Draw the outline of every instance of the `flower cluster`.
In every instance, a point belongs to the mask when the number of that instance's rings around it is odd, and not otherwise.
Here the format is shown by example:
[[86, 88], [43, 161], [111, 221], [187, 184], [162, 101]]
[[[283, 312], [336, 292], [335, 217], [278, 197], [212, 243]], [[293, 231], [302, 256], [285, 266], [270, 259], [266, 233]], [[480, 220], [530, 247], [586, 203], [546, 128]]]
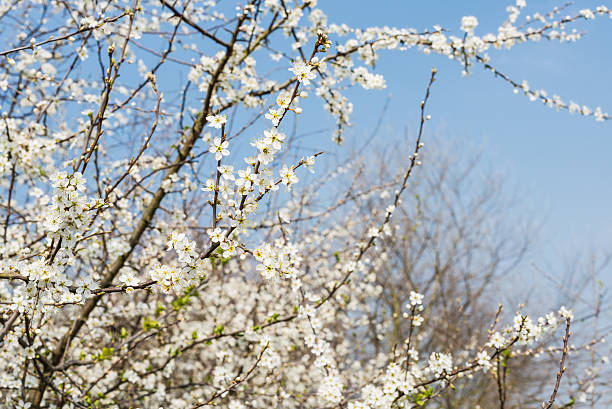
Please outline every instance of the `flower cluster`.
[[362, 392], [361, 400], [350, 402], [348, 406], [351, 409], [371, 409], [386, 408], [391, 406], [398, 396], [398, 392], [404, 395], [412, 393], [415, 389], [415, 373], [420, 375], [421, 371], [415, 367], [409, 371], [405, 370], [400, 363], [391, 362], [388, 366], [381, 380], [382, 387], [378, 387], [372, 384], [366, 385]]
[[305, 85], [309, 85], [311, 80], [315, 78], [316, 74], [312, 70], [312, 66], [308, 63], [301, 60], [297, 60], [289, 70], [295, 75], [298, 81]]
[[288, 189], [290, 189], [292, 185], [298, 182], [299, 180], [297, 176], [295, 175], [294, 170], [292, 167], [288, 167], [284, 164], [283, 166], [280, 170], [281, 184], [282, 183], [287, 186]]
[[438, 377], [444, 373], [449, 373], [452, 368], [452, 359], [451, 354], [442, 353], [434, 352], [430, 354], [427, 370], [435, 376]]
[[223, 258], [227, 259], [235, 255], [236, 251], [236, 242], [230, 239], [225, 235], [228, 234], [219, 227], [212, 229], [207, 229], [207, 233], [212, 243], [218, 243], [221, 250], [220, 254]]
[[[556, 313], [551, 313], [534, 321], [526, 316], [518, 314], [514, 317], [513, 324], [502, 330], [507, 336], [501, 335], [498, 331], [491, 334], [489, 341], [481, 350], [472, 361], [466, 363], [462, 366], [454, 366], [451, 352], [431, 352], [426, 362], [420, 362], [418, 351], [412, 348], [406, 351], [406, 355], [398, 357], [395, 353], [385, 372], [380, 378], [378, 384], [368, 384], [362, 390], [360, 399], [349, 402], [348, 407], [352, 409], [361, 409], [386, 408], [399, 400], [403, 405], [411, 402], [411, 394], [423, 389], [422, 385], [430, 385], [438, 382], [443, 383], [456, 377], [462, 377], [470, 374], [478, 370], [489, 371], [494, 370], [491, 360], [498, 353], [518, 341], [524, 345], [533, 345], [543, 333], [550, 332], [558, 327], [558, 317], [571, 317], [571, 311], [563, 307]], [[406, 307], [412, 310], [422, 306], [423, 295], [412, 290]], [[410, 347], [409, 339], [405, 343]]]
[[[5, 118], [0, 123], [0, 175], [5, 178], [8, 178], [12, 171], [12, 167], [15, 166], [15, 171], [36, 179], [40, 176], [41, 170], [44, 169], [52, 163], [52, 154], [55, 148], [44, 127], [38, 123], [30, 123], [19, 118]], [[0, 90], [6, 91], [8, 86], [8, 82], [2, 74], [0, 74]]]
[[205, 272], [208, 264], [206, 260], [200, 258], [197, 252], [196, 243], [188, 238], [185, 234], [181, 233], [173, 232], [170, 239], [167, 244], [169, 250], [174, 249], [178, 256], [179, 266], [163, 265], [158, 265], [151, 269], [149, 273], [152, 279], [156, 281], [155, 286], [162, 292], [166, 293], [175, 292], [179, 292], [191, 286], [196, 285], [205, 277]]
[[461, 30], [465, 32], [469, 35], [469, 34], [473, 34], [475, 29], [478, 25], [478, 21], [476, 17], [474, 16], [464, 16], [461, 21]]
[[301, 307], [298, 314], [302, 319], [308, 322], [307, 334], [304, 338], [304, 343], [311, 351], [316, 358], [313, 365], [323, 374], [318, 390], [318, 395], [321, 400], [333, 404], [337, 404], [342, 401], [343, 396], [342, 391], [344, 385], [342, 379], [333, 359], [333, 351], [329, 342], [317, 335], [321, 330], [319, 321], [316, 317], [314, 308], [309, 305]]
[[81, 288], [77, 288], [77, 292], [71, 292], [70, 289], [72, 282], [64, 273], [63, 268], [54, 263], [50, 265], [43, 260], [36, 260], [32, 262], [23, 261], [14, 263], [6, 263], [2, 266], [4, 271], [11, 271], [22, 275], [28, 279], [27, 285], [16, 288], [11, 297], [11, 301], [10, 310], [30, 314], [33, 319], [36, 314], [43, 314], [55, 311], [52, 305], [66, 303], [77, 303], [83, 301], [90, 293]]
[[410, 318], [413, 326], [418, 327], [423, 323], [424, 319], [419, 313], [423, 308], [422, 301], [425, 296], [415, 291], [411, 291], [409, 299], [411, 301], [406, 306], [407, 312], [402, 313], [404, 318]]
[[276, 239], [273, 244], [265, 243], [260, 246], [253, 251], [253, 255], [258, 262], [256, 269], [264, 279], [269, 280], [276, 277], [285, 278], [290, 278], [297, 279], [299, 271], [298, 268], [302, 259], [298, 252], [298, 247], [281, 239]]
[[282, 144], [286, 137], [283, 133], [279, 132], [277, 128], [273, 128], [264, 131], [264, 136], [251, 142], [251, 145], [257, 148], [259, 152], [257, 158], [257, 159], [261, 164], [266, 165], [273, 161], [274, 157], [282, 149]]
[[72, 251], [77, 242], [84, 238], [84, 233], [90, 228], [90, 224], [95, 213], [94, 210], [102, 206], [102, 202], [98, 200], [90, 200], [84, 195], [86, 191], [85, 180], [79, 172], [69, 174], [65, 172], [58, 172], [52, 178], [52, 184], [54, 191], [50, 204], [45, 214], [44, 225], [49, 232], [49, 237], [54, 245], [61, 246], [62, 251], [56, 259], [58, 263], [66, 263], [73, 256]]

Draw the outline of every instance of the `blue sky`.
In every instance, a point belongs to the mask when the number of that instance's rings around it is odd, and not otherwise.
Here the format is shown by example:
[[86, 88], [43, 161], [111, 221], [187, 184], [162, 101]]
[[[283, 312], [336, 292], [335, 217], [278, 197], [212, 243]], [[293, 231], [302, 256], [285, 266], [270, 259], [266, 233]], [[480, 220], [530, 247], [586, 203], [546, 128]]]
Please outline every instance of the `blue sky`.
[[[564, 260], [591, 251], [605, 253], [611, 251], [612, 223], [612, 159], [612, 123], [556, 111], [538, 102], [530, 102], [523, 94], [515, 95], [507, 84], [479, 66], [474, 66], [471, 76], [462, 78], [461, 66], [440, 56], [424, 55], [413, 49], [404, 53], [386, 52], [375, 70], [386, 76], [387, 90], [355, 94], [352, 135], [364, 136], [372, 130], [386, 98], [391, 97], [381, 135], [395, 135], [406, 126], [414, 128], [418, 112], [415, 108], [422, 95], [431, 67], [435, 65], [439, 71], [429, 110], [433, 118], [428, 128], [440, 140], [465, 141], [466, 150], [479, 149], [483, 151], [483, 161], [506, 175], [506, 181], [520, 193], [518, 211], [528, 212], [541, 225], [534, 250], [524, 268], [524, 274], [536, 284], [544, 281], [529, 264], [534, 263], [554, 275], [564, 273]], [[586, 35], [576, 43], [541, 42], [518, 45], [511, 50], [491, 51], [492, 65], [519, 82], [526, 78], [533, 87], [591, 107], [600, 106], [606, 112], [612, 112], [612, 49], [609, 45], [612, 38], [612, 19], [602, 18], [573, 25]], [[397, 0], [377, 1], [322, 0], [318, 5], [326, 11], [330, 21], [363, 27], [381, 25], [426, 29], [438, 24], [459, 35], [460, 18], [465, 15], [475, 15], [481, 23], [475, 33], [482, 35], [493, 30], [506, 18], [505, 1], [403, 1]], [[557, 3], [552, 1], [531, 1], [524, 13], [547, 12]], [[591, 1], [579, 1], [562, 14], [574, 14], [580, 9], [599, 5]], [[467, 153], [458, 151], [458, 158]], [[610, 269], [604, 275], [610, 277]]]

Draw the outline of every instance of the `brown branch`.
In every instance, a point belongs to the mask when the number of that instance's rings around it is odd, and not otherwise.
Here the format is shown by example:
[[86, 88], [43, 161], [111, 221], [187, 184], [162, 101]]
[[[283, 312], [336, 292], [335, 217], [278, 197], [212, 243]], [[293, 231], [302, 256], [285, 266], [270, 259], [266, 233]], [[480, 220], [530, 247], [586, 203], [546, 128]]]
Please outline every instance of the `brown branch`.
[[145, 289], [157, 283], [157, 280], [151, 280], [135, 285], [131, 286], [127, 285], [111, 287], [107, 287], [98, 289], [92, 291], [93, 294], [101, 295], [111, 293], [125, 292], [138, 289]]
[[19, 311], [14, 311], [6, 323], [5, 323], [4, 327], [0, 333], [0, 342], [2, 342], [5, 336], [12, 328], [16, 320], [19, 315]]
[[559, 370], [557, 373], [555, 385], [552, 392], [551, 396], [548, 402], [542, 402], [542, 409], [551, 409], [554, 402], [559, 389], [561, 380], [564, 373], [566, 369], [565, 365], [565, 361], [569, 351], [568, 346], [568, 341], [571, 334], [570, 329], [570, 318], [569, 315], [566, 319], [566, 324], [565, 333], [563, 339], [563, 349], [562, 356], [560, 361]]
[[[505, 389], [505, 368], [502, 367], [508, 363], [502, 363], [502, 357], [500, 354], [497, 358], [497, 374], [496, 378], [499, 402], [499, 409], [505, 409], [505, 398], [506, 394]], [[503, 371], [504, 375], [501, 375]]]
[[206, 37], [223, 46], [228, 49], [233, 48], [233, 44], [235, 40], [233, 40], [231, 44], [227, 43], [213, 35], [208, 32], [199, 26], [185, 15], [186, 14], [180, 12], [171, 4], [165, 0], [159, 0], [163, 5], [167, 7], [173, 12], [175, 16], [180, 18], [180, 19]]
[[91, 28], [89, 27], [83, 27], [78, 30], [60, 37], [47, 39], [47, 40], [36, 43], [18, 47], [0, 52], [0, 56], [6, 55], [23, 50], [32, 49], [46, 44], [60, 41], [65, 40], [73, 36], [96, 29], [100, 28], [105, 24], [116, 21], [123, 17], [129, 13], [123, 13], [123, 14], [110, 18], [103, 20], [103, 22]]
[[256, 361], [243, 377], [237, 376], [231, 385], [221, 391], [217, 391], [213, 394], [209, 400], [204, 403], [199, 403], [191, 408], [194, 409], [211, 404], [217, 397], [222, 396], [236, 387], [247, 380], [257, 367], [261, 361], [265, 352], [269, 346], [268, 342], [262, 349]]

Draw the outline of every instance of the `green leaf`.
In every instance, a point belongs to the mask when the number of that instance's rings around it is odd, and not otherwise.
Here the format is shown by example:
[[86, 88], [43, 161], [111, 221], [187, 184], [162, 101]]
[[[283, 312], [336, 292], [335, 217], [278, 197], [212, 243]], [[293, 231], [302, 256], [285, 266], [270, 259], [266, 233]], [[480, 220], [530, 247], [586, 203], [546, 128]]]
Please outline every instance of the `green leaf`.
[[102, 351], [93, 359], [96, 361], [102, 361], [108, 359], [112, 356], [114, 352], [114, 348], [103, 347]]
[[177, 311], [179, 310], [188, 304], [190, 299], [190, 295], [186, 293], [186, 295], [179, 297], [176, 298], [171, 304], [174, 310]]
[[280, 314], [276, 313], [272, 314], [268, 319], [267, 317], [267, 322], [272, 323], [277, 322], [279, 317], [280, 317]]
[[154, 320], [149, 317], [145, 317], [144, 319], [143, 317], [143, 324], [142, 322], [143, 328], [146, 332], [147, 331], [151, 329], [159, 329], [159, 323], [155, 320]]
[[506, 368], [507, 366], [507, 362], [510, 357], [510, 352], [507, 348], [506, 350], [502, 351], [501, 356], [502, 354], [502, 359], [501, 363], [502, 367]]

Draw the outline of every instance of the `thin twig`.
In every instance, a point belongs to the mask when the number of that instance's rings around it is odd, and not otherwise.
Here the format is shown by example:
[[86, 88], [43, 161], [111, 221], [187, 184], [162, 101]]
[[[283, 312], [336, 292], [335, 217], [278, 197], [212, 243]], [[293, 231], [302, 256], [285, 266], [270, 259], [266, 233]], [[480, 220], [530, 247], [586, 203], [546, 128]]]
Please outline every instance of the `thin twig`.
[[551, 409], [554, 402], [559, 389], [561, 380], [564, 373], [566, 369], [565, 365], [565, 361], [569, 351], [568, 346], [568, 341], [571, 334], [570, 329], [570, 318], [569, 315], [566, 319], [566, 323], [565, 334], [563, 338], [563, 350], [560, 362], [559, 370], [557, 373], [555, 385], [550, 398], [547, 402], [542, 403], [542, 409]]

